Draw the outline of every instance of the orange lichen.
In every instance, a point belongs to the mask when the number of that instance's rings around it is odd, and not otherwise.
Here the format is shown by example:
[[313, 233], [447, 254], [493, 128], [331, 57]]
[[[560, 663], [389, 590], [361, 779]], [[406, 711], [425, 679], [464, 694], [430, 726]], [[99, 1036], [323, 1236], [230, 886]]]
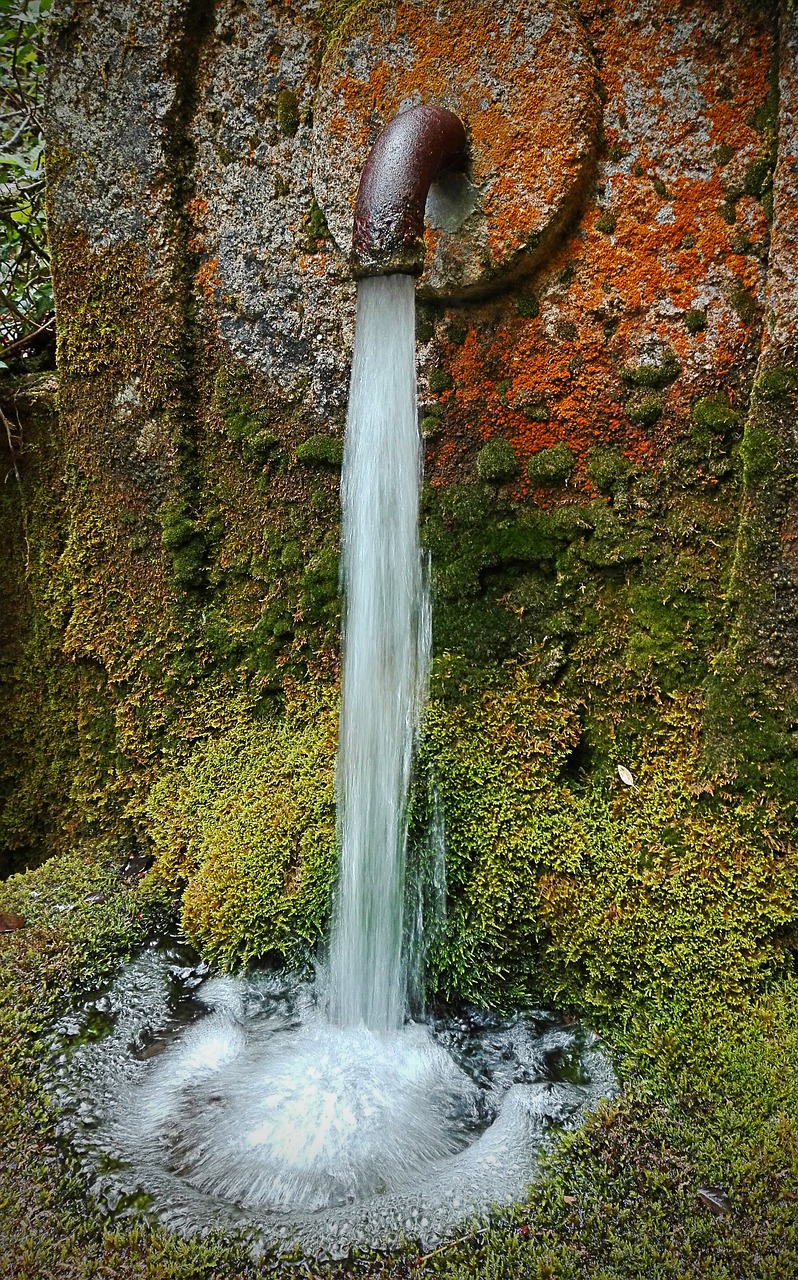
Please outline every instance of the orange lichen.
[[213, 301], [221, 287], [221, 283], [218, 273], [218, 264], [216, 258], [210, 258], [200, 266], [195, 277], [197, 285], [206, 300]]
[[[565, 13], [542, 6], [536, 17], [550, 24], [545, 36], [536, 43], [534, 60], [529, 55], [528, 16], [505, 12], [500, 31], [496, 24], [495, 7], [483, 0], [432, 12], [425, 4], [399, 3], [389, 13], [372, 17], [368, 39], [373, 51], [367, 83], [342, 60], [340, 74], [328, 86], [335, 106], [325, 115], [324, 130], [332, 145], [359, 159], [349, 176], [353, 184], [377, 129], [409, 102], [436, 101], [462, 114], [469, 131], [473, 181], [480, 187], [487, 231], [486, 257], [498, 265], [544, 229], [568, 199], [576, 180], [583, 173], [597, 125], [598, 105], [593, 86], [594, 73], [580, 27]], [[401, 50], [401, 56], [380, 56], [388, 46]], [[504, 71], [498, 80], [494, 72], [499, 65]]]
[[[668, 33], [629, 19], [622, 3], [598, 6], [591, 32], [599, 55], [605, 92], [606, 153], [599, 166], [594, 194], [571, 233], [537, 276], [525, 285], [540, 301], [539, 315], [514, 315], [505, 300], [451, 313], [458, 324], [468, 323], [468, 337], [460, 345], [436, 343], [428, 357], [451, 372], [456, 386], [445, 407], [447, 445], [431, 441], [427, 468], [434, 483], [458, 480], [486, 439], [499, 435], [510, 441], [520, 465], [520, 476], [509, 491], [518, 498], [533, 491], [537, 502], [563, 501], [563, 495], [531, 488], [525, 479], [527, 459], [538, 450], [564, 441], [583, 465], [586, 452], [596, 444], [611, 443], [639, 468], [655, 468], [689, 420], [692, 400], [729, 380], [734, 387], [740, 367], [755, 357], [763, 293], [768, 224], [761, 203], [740, 193], [745, 168], [761, 152], [762, 138], [751, 122], [751, 105], [765, 101], [774, 52], [772, 31], [764, 20], [736, 17], [734, 69], [739, 88], [733, 101], [722, 95], [730, 71], [715, 49], [686, 52]], [[680, 372], [650, 392], [663, 406], [660, 419], [648, 426], [630, 421], [626, 411], [633, 390], [621, 371], [656, 363], [669, 351]], [[683, 75], [700, 86], [703, 102], [698, 120], [693, 109], [673, 107]], [[706, 330], [690, 332], [684, 317], [698, 306], [708, 313]], [[632, 91], [645, 99], [645, 118], [634, 118], [626, 103]], [[731, 227], [720, 209], [732, 189], [737, 223]], [[608, 233], [596, 228], [597, 215], [604, 208], [613, 215], [613, 229]], [[720, 167], [713, 155], [721, 143], [733, 150], [733, 160]], [[581, 469], [570, 479], [565, 499], [586, 484]], [[530, 187], [538, 183], [538, 165], [525, 174]], [[687, 55], [693, 60], [686, 73], [682, 65]]]

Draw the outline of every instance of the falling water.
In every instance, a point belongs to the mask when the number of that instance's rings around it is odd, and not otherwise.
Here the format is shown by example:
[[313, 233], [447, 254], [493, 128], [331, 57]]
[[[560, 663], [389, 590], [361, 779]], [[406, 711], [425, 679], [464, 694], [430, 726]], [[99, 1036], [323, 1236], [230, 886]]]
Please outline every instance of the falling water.
[[418, 508], [421, 467], [416, 398], [414, 278], [398, 274], [363, 279], [359, 284], [354, 352], [342, 482], [344, 620], [344, 668], [337, 779], [341, 865], [330, 948], [330, 1013], [337, 1024], [389, 1031], [402, 1025], [406, 985], [402, 954], [406, 806], [413, 744], [418, 729], [428, 669], [429, 628], [418, 534]]
[[[342, 1256], [354, 1247], [391, 1245], [404, 1236], [428, 1248], [494, 1205], [517, 1199], [533, 1176], [547, 1129], [574, 1126], [600, 1095], [613, 1092], [612, 1070], [587, 1033], [543, 1012], [520, 1013], [507, 1020], [466, 1010], [445, 1021], [404, 1022], [406, 990], [423, 1017], [423, 962], [430, 921], [442, 928], [445, 887], [443, 813], [431, 778], [432, 820], [426, 845], [413, 850], [419, 881], [404, 895], [408, 779], [427, 681], [430, 625], [418, 539], [419, 446], [414, 363], [414, 281], [398, 274], [361, 281], [343, 478], [344, 682], [337, 778], [342, 859], [330, 952], [326, 1008], [315, 987], [269, 970], [235, 978], [211, 978], [205, 965], [186, 964], [180, 947], [150, 948], [124, 969], [110, 991], [91, 998], [56, 1027], [50, 1068], [53, 1093], [99, 1202], [113, 1215], [144, 1211], [181, 1233], [231, 1228], [246, 1233], [255, 1254], [274, 1245]], [[408, 969], [403, 966], [402, 935], [407, 934]]]

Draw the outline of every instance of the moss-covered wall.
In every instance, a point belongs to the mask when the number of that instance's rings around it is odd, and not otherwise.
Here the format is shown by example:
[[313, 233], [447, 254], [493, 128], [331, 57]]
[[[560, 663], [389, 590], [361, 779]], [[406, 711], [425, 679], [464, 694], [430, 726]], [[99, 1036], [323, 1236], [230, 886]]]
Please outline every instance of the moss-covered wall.
[[[433, 785], [443, 799], [451, 850], [450, 929], [435, 958], [440, 992], [535, 993], [573, 1002], [586, 990], [597, 1009], [632, 998], [634, 945], [650, 935], [652, 972], [669, 937], [702, 927], [679, 980], [645, 980], [664, 1003], [704, 965], [759, 980], [790, 952], [796, 874], [789, 834], [794, 797], [792, 571], [792, 322], [774, 322], [790, 279], [791, 111], [778, 109], [795, 87], [791, 18], [768, 5], [583, 3], [569, 12], [595, 70], [596, 168], [566, 231], [540, 262], [489, 301], [419, 305], [420, 420], [427, 447], [423, 535], [432, 557], [436, 670], [414, 815], [419, 836]], [[347, 38], [369, 42], [381, 7], [207, 3], [196, 14], [163, 0], [142, 20], [134, 5], [61, 3], [56, 9], [50, 51], [48, 179], [59, 334], [59, 417], [25, 404], [25, 444], [2, 494], [9, 624], [4, 639], [3, 836], [7, 869], [86, 835], [153, 852], [162, 884], [188, 884], [184, 923], [209, 953], [227, 963], [308, 945], [322, 930], [333, 858], [330, 804], [338, 650], [338, 479], [355, 290], [312, 187], [314, 89], [345, 10]], [[223, 907], [228, 890], [248, 925], [243, 934]], [[625, 789], [616, 766], [631, 769], [638, 789]]]

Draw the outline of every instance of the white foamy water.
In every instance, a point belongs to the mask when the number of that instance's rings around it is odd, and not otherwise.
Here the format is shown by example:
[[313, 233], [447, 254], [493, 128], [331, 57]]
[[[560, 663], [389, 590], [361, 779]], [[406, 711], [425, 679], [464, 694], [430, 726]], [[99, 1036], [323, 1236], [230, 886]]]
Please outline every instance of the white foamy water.
[[341, 1256], [354, 1246], [387, 1247], [408, 1236], [427, 1248], [493, 1207], [519, 1199], [535, 1173], [538, 1152], [551, 1128], [575, 1126], [599, 1097], [614, 1090], [611, 1069], [589, 1034], [540, 1012], [501, 1020], [479, 1015], [385, 1032], [331, 1026], [319, 1007], [313, 987], [280, 974], [210, 980], [153, 949], [126, 967], [111, 991], [61, 1022], [52, 1069], [54, 1093], [64, 1115], [64, 1129], [81, 1157], [99, 1202], [115, 1215], [147, 1211], [166, 1225], [187, 1234], [215, 1228], [240, 1229], [251, 1239], [253, 1252], [299, 1244], [308, 1254]]
[[418, 529], [421, 458], [417, 419], [414, 278], [402, 274], [363, 279], [358, 286], [356, 329], [342, 479], [342, 575], [344, 595], [343, 692], [337, 765], [338, 817], [341, 858], [329, 954], [330, 1016], [340, 1027], [363, 1025], [376, 1031], [400, 1028], [405, 1014], [406, 978], [402, 953], [406, 810], [413, 747], [419, 726], [429, 662], [429, 611], [425, 596]]

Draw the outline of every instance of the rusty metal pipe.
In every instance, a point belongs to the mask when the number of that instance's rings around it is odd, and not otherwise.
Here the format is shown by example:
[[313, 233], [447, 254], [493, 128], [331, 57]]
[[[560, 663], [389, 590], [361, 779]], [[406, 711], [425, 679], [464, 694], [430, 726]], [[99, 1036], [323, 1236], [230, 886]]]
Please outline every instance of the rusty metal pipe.
[[364, 166], [356, 199], [351, 264], [354, 277], [394, 273], [421, 274], [424, 263], [424, 212], [429, 189], [434, 180], [447, 171], [464, 168], [467, 160], [467, 141], [463, 124], [457, 116], [439, 105], [422, 105], [399, 113], [383, 129], [377, 138]]

